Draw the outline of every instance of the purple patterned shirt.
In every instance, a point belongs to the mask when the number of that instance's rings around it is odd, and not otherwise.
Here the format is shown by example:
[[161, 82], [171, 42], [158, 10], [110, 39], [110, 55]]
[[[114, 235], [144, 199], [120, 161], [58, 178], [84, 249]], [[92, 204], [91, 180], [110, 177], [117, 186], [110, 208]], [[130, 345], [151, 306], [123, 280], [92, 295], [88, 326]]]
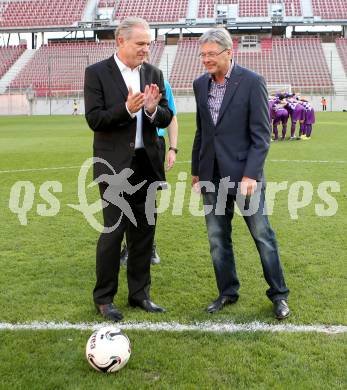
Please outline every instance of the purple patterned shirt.
[[234, 65], [234, 61], [232, 61], [228, 71], [225, 75], [223, 84], [219, 84], [215, 82], [212, 76], [210, 75], [211, 80], [210, 83], [208, 95], [208, 103], [207, 101], [208, 106], [214, 125], [216, 125], [219, 113], [225, 93], [226, 89], [230, 76], [232, 70]]

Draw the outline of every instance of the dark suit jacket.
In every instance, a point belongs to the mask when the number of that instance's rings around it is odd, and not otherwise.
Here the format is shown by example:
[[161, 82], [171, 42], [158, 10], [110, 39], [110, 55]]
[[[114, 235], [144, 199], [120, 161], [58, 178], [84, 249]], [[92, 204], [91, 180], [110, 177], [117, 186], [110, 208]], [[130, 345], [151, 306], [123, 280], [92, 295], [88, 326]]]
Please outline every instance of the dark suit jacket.
[[[125, 168], [130, 168], [132, 158], [134, 154], [137, 118], [132, 118], [127, 111], [125, 104], [128, 94], [128, 90], [113, 56], [108, 59], [97, 63], [86, 68], [85, 75], [84, 95], [85, 99], [85, 115], [89, 126], [94, 132], [94, 156], [106, 160], [118, 173]], [[169, 109], [165, 94], [164, 82], [162, 72], [157, 68], [145, 62], [141, 67], [140, 74], [141, 91], [144, 91], [145, 85], [153, 83], [158, 85], [162, 94], [162, 98], [157, 108], [157, 112], [153, 122], [142, 112], [142, 128], [144, 145], [158, 181], [165, 181], [164, 168], [160, 156], [160, 147], [156, 127], [166, 128], [172, 120], [172, 113]], [[111, 173], [105, 164], [94, 164], [94, 179], [103, 174]]]
[[[216, 125], [214, 125], [207, 103], [210, 75], [207, 73], [195, 80], [193, 84], [197, 107], [196, 119], [197, 123], [197, 128], [192, 151], [192, 175], [199, 176], [200, 181], [211, 181], [213, 176], [214, 160], [216, 158], [222, 178], [230, 176], [230, 181], [237, 183], [245, 176], [261, 181], [263, 180], [263, 167], [270, 143], [271, 129], [269, 121], [267, 91], [264, 79], [257, 74], [240, 66], [235, 63], [229, 80]], [[236, 189], [228, 192], [236, 194]]]

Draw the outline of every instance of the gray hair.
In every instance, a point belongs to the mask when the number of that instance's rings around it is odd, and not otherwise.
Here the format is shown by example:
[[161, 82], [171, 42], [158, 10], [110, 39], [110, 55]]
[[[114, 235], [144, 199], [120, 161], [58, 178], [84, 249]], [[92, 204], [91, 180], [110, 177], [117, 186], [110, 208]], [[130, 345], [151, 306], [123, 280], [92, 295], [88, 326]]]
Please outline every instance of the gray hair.
[[126, 39], [128, 39], [129, 38], [134, 27], [138, 26], [142, 27], [150, 32], [150, 28], [148, 23], [145, 19], [137, 17], [128, 17], [121, 22], [115, 31], [115, 38], [117, 43], [117, 37], [122, 36]]
[[230, 35], [226, 29], [222, 28], [212, 28], [214, 29], [210, 29], [203, 34], [199, 39], [200, 46], [201, 45], [207, 43], [216, 43], [222, 47], [224, 49], [232, 49], [233, 47], [233, 43]]

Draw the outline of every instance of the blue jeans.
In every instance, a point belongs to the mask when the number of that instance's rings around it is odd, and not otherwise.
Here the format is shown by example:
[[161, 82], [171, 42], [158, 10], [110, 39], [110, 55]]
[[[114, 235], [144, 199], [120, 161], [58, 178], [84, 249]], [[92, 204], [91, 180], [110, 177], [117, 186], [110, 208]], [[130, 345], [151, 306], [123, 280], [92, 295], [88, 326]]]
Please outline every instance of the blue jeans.
[[[218, 190], [219, 186], [214, 179], [216, 191], [212, 192], [203, 193], [203, 201], [205, 208], [209, 206], [213, 210], [205, 216], [210, 246], [210, 251], [213, 263], [219, 294], [225, 296], [239, 297], [238, 292], [240, 285], [237, 275], [232, 242], [232, 221], [234, 213], [234, 206], [236, 199], [235, 195], [226, 195], [225, 212], [221, 213], [220, 206], [216, 209]], [[270, 288], [266, 291], [268, 298], [272, 301], [280, 299], [287, 299], [289, 291], [285, 283], [279, 256], [275, 234], [270, 225], [267, 215], [263, 215], [263, 211], [265, 206], [265, 191], [263, 185], [258, 194], [259, 206], [254, 214], [243, 216], [257, 248], [261, 260], [264, 276]]]

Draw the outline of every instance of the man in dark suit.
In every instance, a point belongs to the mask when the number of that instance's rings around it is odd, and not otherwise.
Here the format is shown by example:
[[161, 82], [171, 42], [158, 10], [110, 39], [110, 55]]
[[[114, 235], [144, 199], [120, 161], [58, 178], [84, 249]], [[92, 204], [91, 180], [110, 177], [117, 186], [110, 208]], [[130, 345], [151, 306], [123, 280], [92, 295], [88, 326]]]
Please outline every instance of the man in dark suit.
[[[121, 243], [125, 233], [127, 237], [129, 254], [127, 271], [128, 289], [128, 301], [131, 306], [140, 308], [148, 312], [162, 312], [166, 310], [152, 302], [149, 295], [150, 283], [150, 260], [155, 228], [146, 218], [146, 204], [147, 190], [151, 183], [165, 181], [165, 174], [160, 155], [159, 143], [156, 128], [168, 126], [173, 117], [166, 100], [163, 76], [160, 70], [144, 61], [148, 53], [151, 38], [148, 24], [145, 20], [138, 18], [128, 18], [121, 22], [115, 33], [117, 51], [112, 57], [88, 67], [85, 73], [85, 109], [87, 122], [94, 133], [94, 156], [105, 161], [94, 163], [94, 180], [98, 179], [100, 193], [102, 198], [109, 200], [110, 193], [119, 196], [120, 187], [112, 184], [111, 167], [118, 175], [125, 169], [131, 169], [133, 173], [128, 179], [133, 189], [138, 184], [139, 189], [134, 193], [124, 191], [120, 196], [127, 202], [136, 221], [125, 218], [124, 212], [112, 200], [103, 210], [104, 223], [105, 229], [98, 240], [96, 259], [96, 283], [93, 293], [94, 302], [99, 313], [108, 320], [118, 321], [124, 318], [112, 301], [117, 293]], [[124, 190], [126, 182], [122, 182]]]
[[265, 188], [263, 170], [265, 159], [269, 149], [271, 130], [269, 122], [267, 92], [264, 78], [236, 64], [232, 57], [232, 40], [226, 29], [210, 29], [200, 39], [200, 57], [207, 71], [204, 75], [195, 80], [193, 84], [197, 107], [197, 127], [192, 154], [192, 186], [202, 193], [211, 254], [219, 292], [219, 296], [207, 309], [208, 313], [213, 313], [238, 300], [239, 281], [237, 276], [231, 238], [234, 204], [240, 200], [246, 204], [243, 216], [256, 245], [261, 259], [264, 275], [269, 287], [266, 294], [272, 302], [275, 315], [278, 319], [287, 318], [290, 312], [287, 301], [289, 291], [285, 283], [279, 257], [275, 235], [270, 226], [265, 210]]

